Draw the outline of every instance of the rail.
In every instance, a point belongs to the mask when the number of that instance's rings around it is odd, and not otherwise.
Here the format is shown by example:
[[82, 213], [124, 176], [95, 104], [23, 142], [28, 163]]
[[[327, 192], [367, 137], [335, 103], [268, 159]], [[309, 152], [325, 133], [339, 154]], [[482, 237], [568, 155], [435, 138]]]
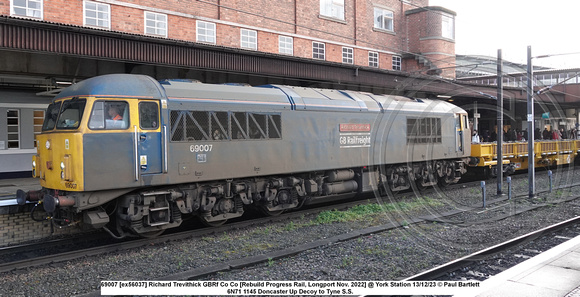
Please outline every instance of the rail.
[[564, 221], [518, 237], [483, 250], [450, 262], [421, 273], [415, 275], [405, 279], [404, 281], [427, 280], [433, 280], [448, 273], [469, 265], [471, 263], [479, 261], [490, 255], [492, 255], [537, 238], [542, 235], [550, 233], [580, 222], [580, 216]]

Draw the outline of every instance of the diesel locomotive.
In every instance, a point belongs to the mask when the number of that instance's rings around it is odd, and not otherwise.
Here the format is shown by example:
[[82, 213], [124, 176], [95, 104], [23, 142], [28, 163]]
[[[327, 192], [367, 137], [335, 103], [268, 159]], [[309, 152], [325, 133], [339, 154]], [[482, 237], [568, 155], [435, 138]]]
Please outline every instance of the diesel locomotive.
[[208, 84], [185, 80], [158, 81], [144, 75], [112, 74], [84, 80], [62, 91], [48, 107], [41, 134], [37, 136], [38, 152], [33, 158], [33, 175], [39, 179], [43, 190], [32, 192], [18, 191], [18, 202], [39, 201], [56, 225], [104, 229], [116, 238], [130, 235], [153, 236], [180, 225], [186, 217], [197, 217], [210, 226], [241, 216], [251, 206], [271, 216], [310, 203], [348, 198], [366, 192], [382, 193], [457, 182], [467, 170], [471, 146], [467, 114], [464, 110], [447, 102], [390, 95], [377, 95], [365, 92], [272, 85], [258, 87]]

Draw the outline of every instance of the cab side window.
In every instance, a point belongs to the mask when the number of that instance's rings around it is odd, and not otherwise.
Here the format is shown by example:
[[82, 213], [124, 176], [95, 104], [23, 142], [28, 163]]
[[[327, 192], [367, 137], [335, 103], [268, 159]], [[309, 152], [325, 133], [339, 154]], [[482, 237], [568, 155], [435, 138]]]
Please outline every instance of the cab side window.
[[117, 101], [98, 101], [94, 103], [89, 122], [89, 129], [105, 129], [109, 130], [120, 129], [127, 129], [129, 121], [129, 110], [127, 102]]
[[142, 129], [157, 129], [159, 125], [159, 119], [158, 104], [155, 102], [139, 102], [139, 111], [140, 125]]

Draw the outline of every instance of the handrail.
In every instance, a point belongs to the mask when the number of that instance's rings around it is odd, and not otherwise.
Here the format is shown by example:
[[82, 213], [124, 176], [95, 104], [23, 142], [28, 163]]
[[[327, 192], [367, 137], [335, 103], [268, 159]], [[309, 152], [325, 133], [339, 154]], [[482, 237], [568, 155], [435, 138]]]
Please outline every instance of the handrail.
[[137, 127], [135, 124], [134, 129], [134, 146], [135, 166], [135, 181], [139, 181], [139, 172], [140, 164], [139, 160], [138, 143], [139, 140]]
[[163, 173], [167, 173], [168, 171], [168, 143], [167, 126], [165, 125], [163, 125], [163, 140], [164, 154], [164, 158]]

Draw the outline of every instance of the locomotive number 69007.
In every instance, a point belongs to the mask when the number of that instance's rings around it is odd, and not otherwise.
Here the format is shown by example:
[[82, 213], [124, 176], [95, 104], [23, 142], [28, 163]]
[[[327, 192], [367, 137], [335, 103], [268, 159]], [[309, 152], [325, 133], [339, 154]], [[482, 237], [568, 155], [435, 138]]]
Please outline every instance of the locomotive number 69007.
[[190, 151], [193, 152], [208, 152], [212, 151], [213, 146], [212, 144], [208, 144], [206, 145], [191, 145], [190, 147]]

